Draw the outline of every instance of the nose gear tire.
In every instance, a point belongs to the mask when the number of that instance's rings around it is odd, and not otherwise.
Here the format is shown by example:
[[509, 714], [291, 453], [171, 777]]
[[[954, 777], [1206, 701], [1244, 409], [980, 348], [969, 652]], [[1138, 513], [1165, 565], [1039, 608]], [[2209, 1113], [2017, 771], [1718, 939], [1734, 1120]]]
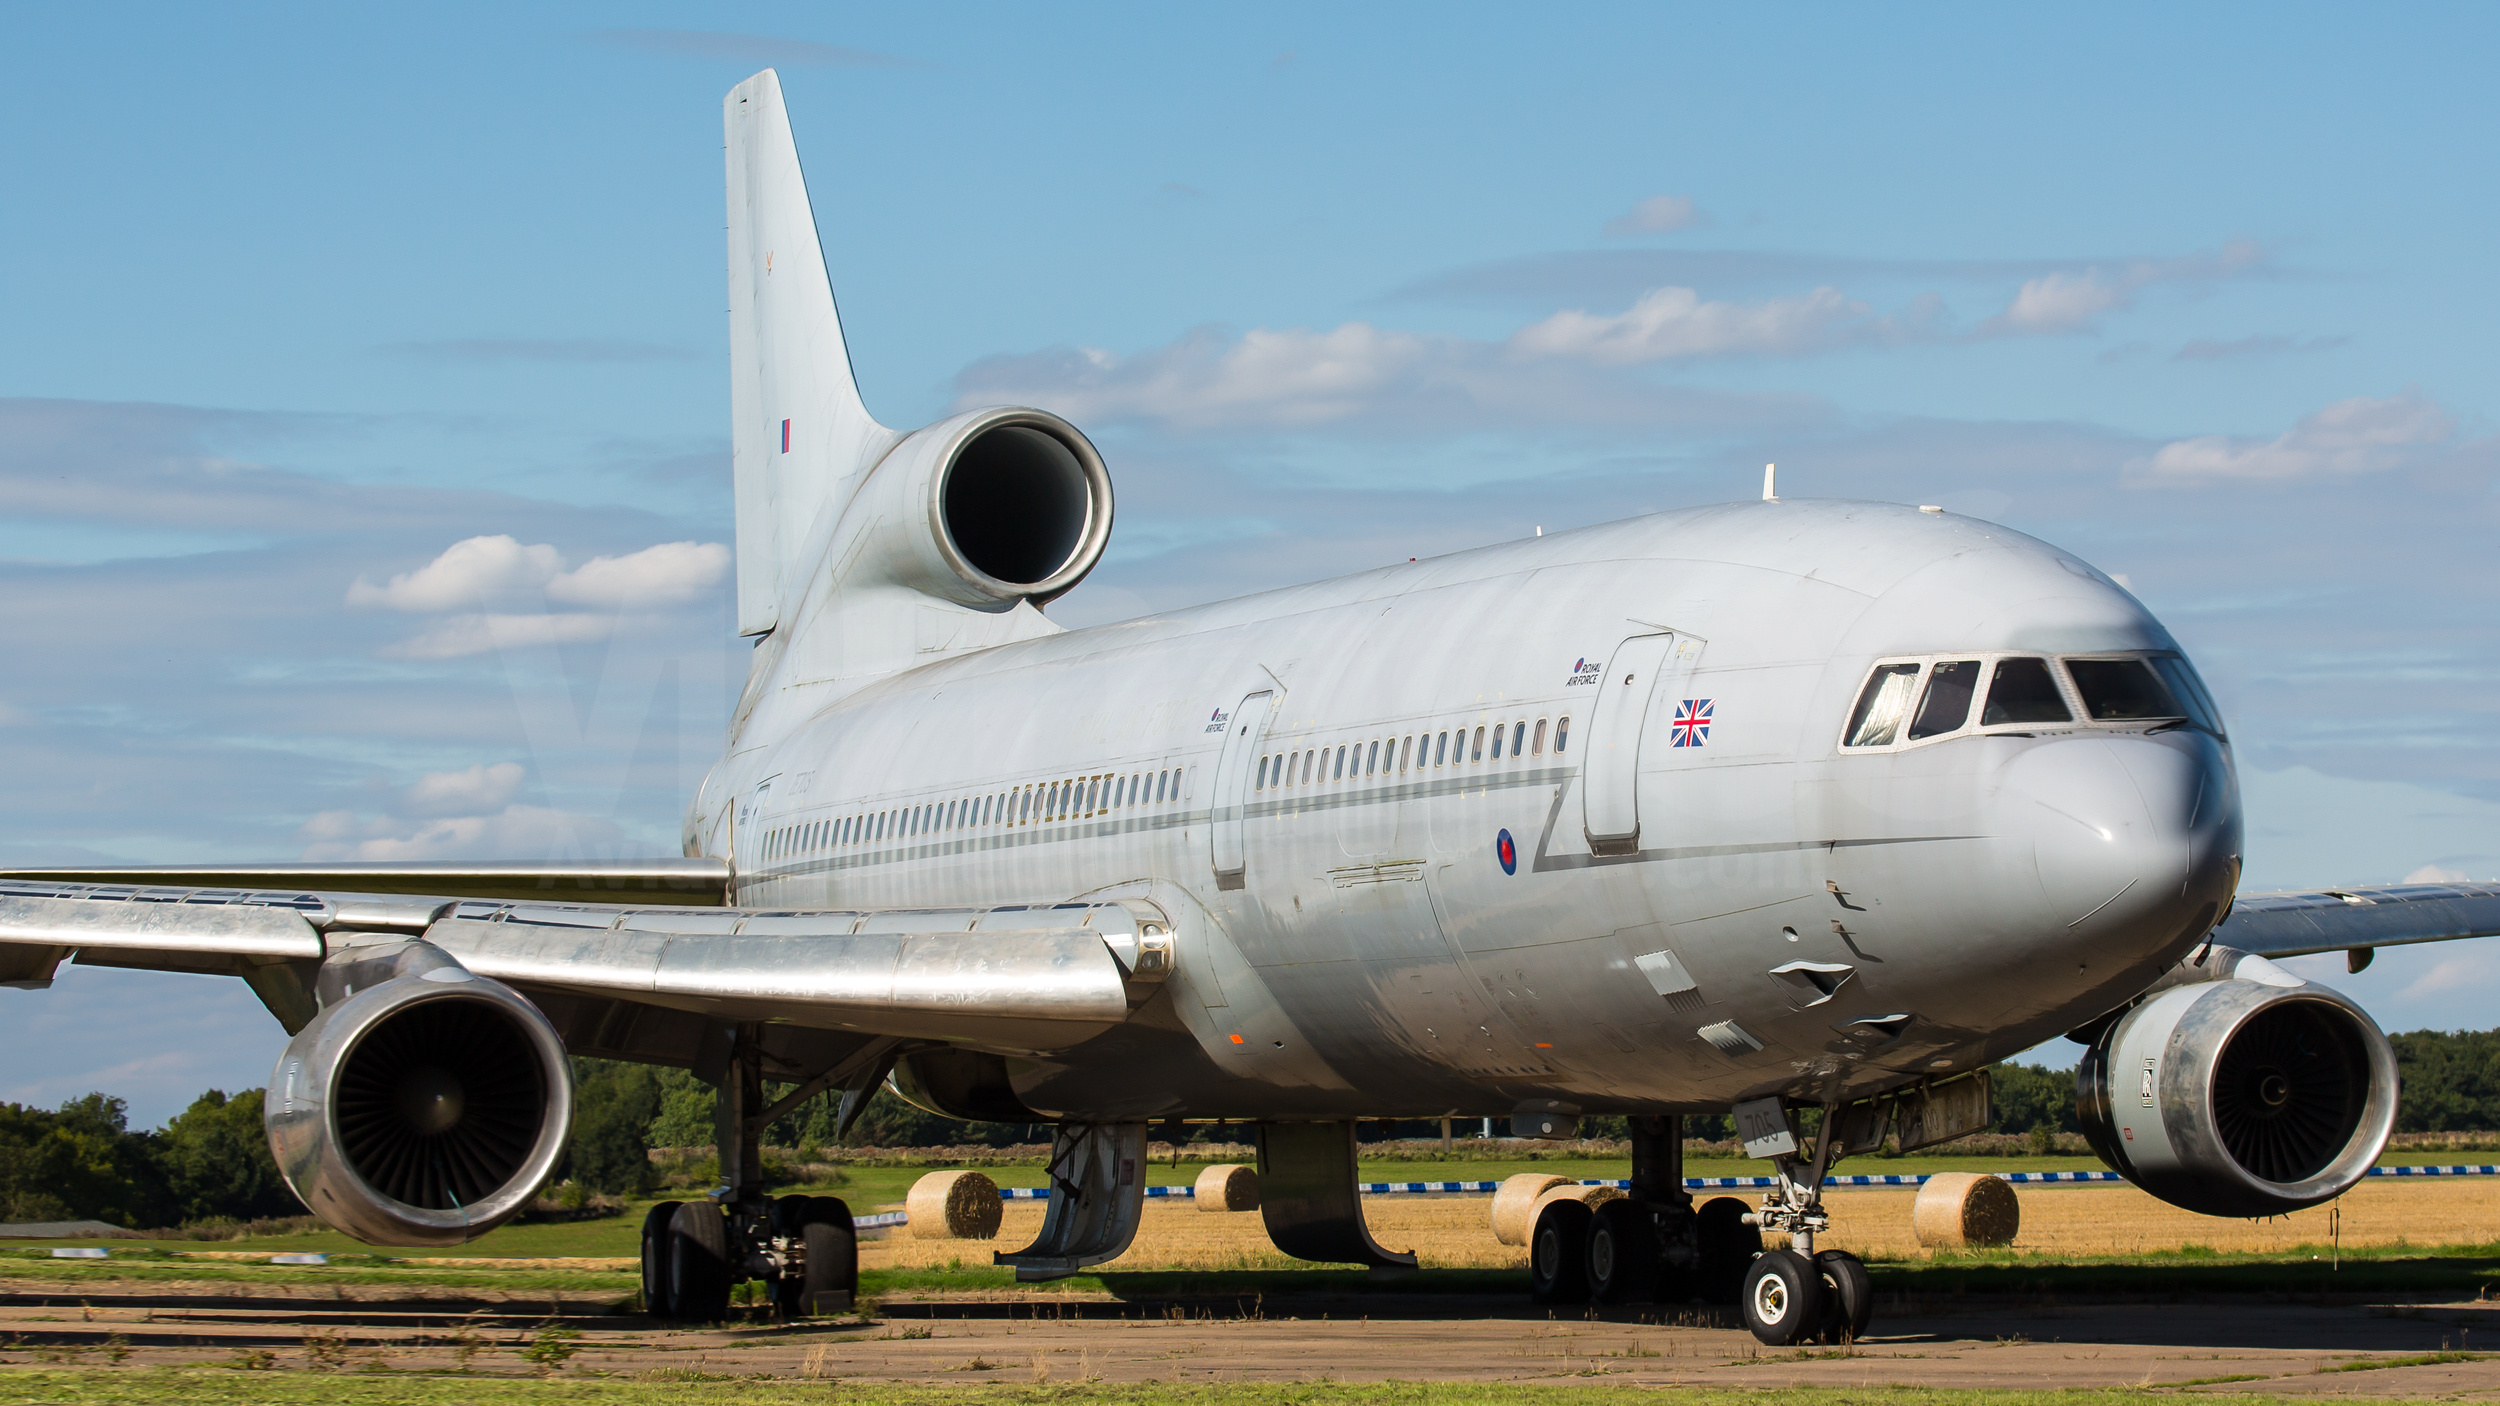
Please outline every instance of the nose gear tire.
[[1825, 1288], [1824, 1340], [1833, 1343], [1854, 1342], [1864, 1336], [1874, 1310], [1871, 1277], [1861, 1261], [1846, 1251], [1828, 1250], [1815, 1255], [1815, 1263]]
[[1755, 1259], [1744, 1277], [1740, 1303], [1747, 1326], [1762, 1344], [1782, 1347], [1795, 1345], [1817, 1336], [1823, 1329], [1825, 1288], [1821, 1274], [1805, 1257], [1790, 1250], [1769, 1250]]

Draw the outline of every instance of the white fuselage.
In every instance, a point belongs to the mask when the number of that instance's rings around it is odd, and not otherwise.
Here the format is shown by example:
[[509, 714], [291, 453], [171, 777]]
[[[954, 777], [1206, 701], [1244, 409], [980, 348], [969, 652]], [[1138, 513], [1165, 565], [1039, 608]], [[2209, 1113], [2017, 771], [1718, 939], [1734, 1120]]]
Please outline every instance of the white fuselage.
[[2010, 1054], [2120, 1004], [2205, 932], [2236, 880], [2240, 816], [2228, 747], [2212, 726], [2103, 723], [1968, 727], [1911, 744], [1844, 749], [1842, 733], [1872, 665], [1899, 656], [2175, 654], [2177, 645], [2131, 595], [2055, 547], [1982, 522], [1878, 504], [1786, 501], [1670, 513], [1511, 543], [1212, 605], [957, 654], [862, 682], [758, 677], [736, 736], [688, 815], [688, 850], [733, 858], [739, 905], [819, 909], [1050, 902], [1103, 894], [1146, 896], [1174, 914], [1183, 943], [1176, 978], [1127, 1024], [1070, 1053], [1008, 1060], [1018, 1093], [1037, 1110], [1106, 1116], [1491, 1115], [1543, 1098], [1589, 1112], [1703, 1110], [1774, 1091], [1813, 1101], [1872, 1091]]

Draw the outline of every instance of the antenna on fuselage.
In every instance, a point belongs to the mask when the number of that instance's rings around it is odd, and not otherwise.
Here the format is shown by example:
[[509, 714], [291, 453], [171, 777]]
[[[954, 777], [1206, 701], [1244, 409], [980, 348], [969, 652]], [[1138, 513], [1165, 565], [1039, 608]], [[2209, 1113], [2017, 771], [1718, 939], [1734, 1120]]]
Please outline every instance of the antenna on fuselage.
[[1766, 463], [1764, 472], [1762, 497], [1764, 502], [1774, 502], [1779, 501], [1776, 491], [1776, 463]]

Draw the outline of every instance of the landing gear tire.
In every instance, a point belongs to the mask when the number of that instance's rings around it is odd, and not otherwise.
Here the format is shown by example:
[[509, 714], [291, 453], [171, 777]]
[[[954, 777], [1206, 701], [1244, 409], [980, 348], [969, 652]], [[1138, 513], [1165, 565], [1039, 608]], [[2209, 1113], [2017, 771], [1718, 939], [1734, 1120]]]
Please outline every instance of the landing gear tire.
[[1828, 1250], [1815, 1255], [1815, 1265], [1825, 1289], [1823, 1338], [1830, 1343], [1854, 1342], [1864, 1336], [1873, 1313], [1873, 1293], [1870, 1274], [1859, 1259], [1846, 1251]]
[[1576, 1201], [1558, 1201], [1548, 1204], [1538, 1217], [1530, 1237], [1531, 1297], [1539, 1304], [1564, 1304], [1585, 1302], [1591, 1289], [1587, 1269], [1587, 1248], [1592, 1217], [1588, 1207]]
[[786, 1319], [846, 1310], [854, 1304], [857, 1290], [857, 1243], [850, 1210], [844, 1201], [831, 1197], [790, 1196], [779, 1199], [774, 1208], [775, 1234], [798, 1242], [799, 1260], [795, 1273], [787, 1274], [775, 1284], [775, 1304]]
[[1743, 1223], [1750, 1209], [1744, 1201], [1733, 1197], [1717, 1197], [1703, 1204], [1697, 1213], [1698, 1257], [1695, 1288], [1706, 1302], [1725, 1304], [1738, 1302], [1751, 1265], [1763, 1249], [1760, 1229]]
[[672, 1244], [670, 1229], [673, 1216], [682, 1203], [664, 1200], [650, 1208], [641, 1227], [640, 1260], [642, 1304], [645, 1314], [666, 1320], [674, 1316], [670, 1287], [669, 1251]]
[[1791, 1250], [1770, 1250], [1757, 1257], [1747, 1272], [1742, 1287], [1741, 1305], [1747, 1326], [1764, 1345], [1785, 1347], [1801, 1343], [1818, 1334], [1823, 1327], [1825, 1290], [1821, 1272], [1803, 1256]]
[[671, 1316], [680, 1322], [716, 1323], [726, 1318], [733, 1279], [729, 1257], [728, 1226], [722, 1209], [709, 1201], [680, 1204], [671, 1217], [667, 1260]]
[[1627, 1199], [1604, 1202], [1592, 1211], [1585, 1255], [1590, 1297], [1600, 1304], [1649, 1303], [1655, 1295], [1662, 1255], [1652, 1217], [1644, 1205]]

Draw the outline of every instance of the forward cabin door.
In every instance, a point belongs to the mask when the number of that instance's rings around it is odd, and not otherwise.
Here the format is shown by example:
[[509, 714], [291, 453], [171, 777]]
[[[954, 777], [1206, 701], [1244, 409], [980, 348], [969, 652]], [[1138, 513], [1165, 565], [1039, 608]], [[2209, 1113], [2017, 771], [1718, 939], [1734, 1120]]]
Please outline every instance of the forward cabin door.
[[1226, 721], [1224, 740], [1219, 756], [1210, 800], [1212, 865], [1220, 887], [1235, 888], [1242, 886], [1245, 864], [1243, 824], [1252, 771], [1264, 737], [1264, 728], [1274, 696], [1271, 691], [1257, 691], [1244, 697]]
[[1637, 803], [1637, 774], [1642, 736], [1654, 696], [1676, 652], [1676, 636], [1669, 632], [1627, 637], [1613, 653], [1593, 708], [1583, 756], [1584, 829], [1593, 854], [1605, 855], [1631, 854], [1639, 849], [1640, 821]]

